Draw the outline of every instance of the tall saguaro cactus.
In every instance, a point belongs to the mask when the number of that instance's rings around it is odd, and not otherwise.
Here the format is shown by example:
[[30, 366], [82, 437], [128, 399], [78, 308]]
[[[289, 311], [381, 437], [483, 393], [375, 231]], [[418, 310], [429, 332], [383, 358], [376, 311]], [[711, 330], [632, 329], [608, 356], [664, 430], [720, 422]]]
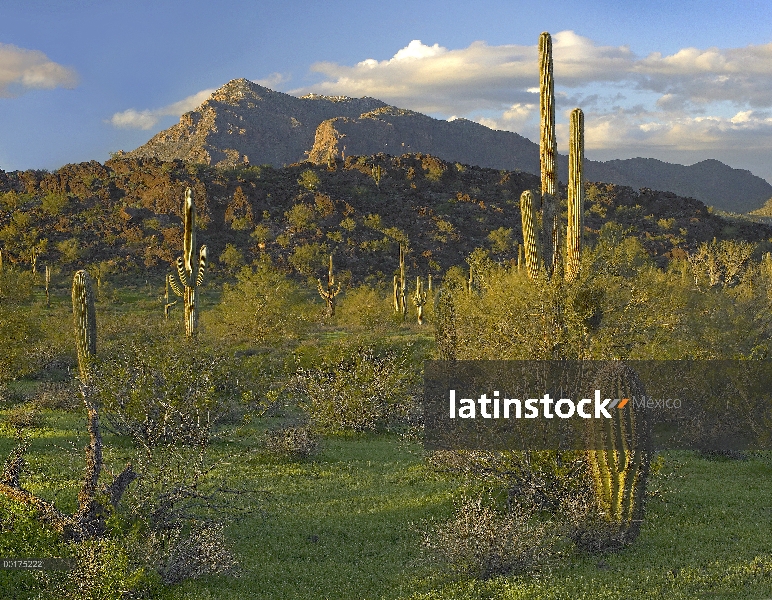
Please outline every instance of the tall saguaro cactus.
[[[521, 208], [523, 227], [523, 241], [528, 276], [533, 279], [537, 277], [542, 267], [549, 278], [558, 270], [561, 263], [559, 214], [560, 210], [557, 170], [557, 150], [555, 128], [555, 106], [551, 34], [543, 32], [539, 38], [540, 100], [540, 162], [541, 184], [541, 224], [537, 219], [537, 213], [532, 192], [526, 191], [521, 196]], [[566, 280], [574, 280], [578, 275], [582, 233], [584, 118], [581, 109], [574, 109], [571, 114], [571, 131], [570, 140], [568, 208], [569, 212], [566, 245]]]
[[[416, 276], [416, 289], [412, 299], [417, 311], [417, 321], [418, 325], [423, 325], [424, 307], [427, 303], [428, 295], [424, 288], [420, 276]], [[431, 275], [429, 280], [431, 282]]]
[[332, 254], [329, 257], [329, 266], [327, 286], [325, 290], [320, 279], [317, 280], [318, 284], [318, 292], [325, 301], [327, 306], [327, 316], [334, 316], [335, 312], [335, 297], [339, 294], [341, 287], [339, 282], [336, 289], [335, 284], [335, 280], [333, 268], [333, 259]]
[[184, 304], [184, 314], [187, 337], [192, 338], [196, 336], [198, 320], [197, 287], [203, 282], [206, 265], [207, 251], [206, 245], [201, 247], [197, 263], [194, 257], [196, 244], [195, 223], [196, 218], [195, 207], [192, 196], [192, 190], [187, 187], [183, 204], [183, 220], [184, 226], [183, 255], [178, 258], [176, 263], [178, 276], [183, 289], [180, 289], [173, 277], [169, 280], [173, 291], [179, 296], [183, 298]]
[[571, 281], [578, 277], [582, 241], [584, 192], [583, 169], [584, 147], [584, 115], [581, 109], [575, 108], [570, 115], [569, 162], [568, 189], [568, 223], [566, 239], [566, 280]]
[[557, 150], [555, 128], [555, 107], [552, 50], [552, 41], [549, 33], [543, 32], [539, 39], [540, 97], [540, 161], [543, 227], [543, 249], [544, 265], [550, 275], [554, 271], [558, 258], [558, 233], [557, 220], [559, 213], [557, 202], [558, 190], [557, 163]]
[[91, 278], [87, 271], [81, 270], [76, 272], [73, 279], [72, 294], [73, 312], [77, 353], [81, 382], [85, 385], [89, 384], [91, 373], [91, 367], [96, 354], [96, 319], [93, 287]]
[[406, 316], [407, 311], [406, 290], [405, 259], [405, 250], [403, 244], [400, 244], [399, 264], [400, 270], [399, 276], [395, 275], [394, 278], [394, 286], [393, 295], [395, 314], [402, 314], [403, 320]]

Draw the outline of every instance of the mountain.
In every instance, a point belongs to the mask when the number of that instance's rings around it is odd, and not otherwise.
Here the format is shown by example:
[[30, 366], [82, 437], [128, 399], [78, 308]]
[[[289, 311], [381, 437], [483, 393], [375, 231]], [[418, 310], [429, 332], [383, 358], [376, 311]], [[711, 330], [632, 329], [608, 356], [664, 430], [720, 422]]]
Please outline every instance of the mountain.
[[157, 158], [166, 161], [181, 159], [188, 162], [232, 166], [243, 163], [270, 164], [277, 167], [304, 160], [313, 143], [317, 127], [324, 120], [339, 116], [356, 117], [366, 112], [386, 106], [383, 102], [370, 98], [358, 99], [310, 95], [300, 98], [274, 91], [244, 79], [235, 79], [218, 89], [194, 111], [183, 114], [179, 123], [157, 134], [142, 146], [131, 152], [117, 154], [121, 156]]
[[[158, 134], [142, 146], [121, 156], [157, 158], [167, 161], [178, 159], [190, 162], [225, 166], [270, 164], [277, 167], [307, 160], [324, 164], [329, 158], [383, 153], [396, 156], [408, 153], [430, 154], [447, 161], [503, 170], [518, 170], [535, 174], [539, 172], [539, 145], [516, 133], [494, 130], [465, 119], [449, 121], [435, 119], [420, 113], [391, 106], [372, 98], [331, 97], [311, 94], [300, 98], [269, 89], [244, 79], [236, 79], [220, 88], [196, 110], [183, 114], [179, 123]], [[669, 191], [681, 196], [692, 197], [721, 210], [737, 213], [748, 212], [760, 207], [772, 196], [772, 185], [748, 171], [733, 168], [716, 160], [708, 160], [689, 166], [668, 163], [650, 158], [585, 162], [586, 179], [632, 187]], [[558, 174], [561, 181], [567, 182], [568, 158], [561, 154], [558, 159]]]

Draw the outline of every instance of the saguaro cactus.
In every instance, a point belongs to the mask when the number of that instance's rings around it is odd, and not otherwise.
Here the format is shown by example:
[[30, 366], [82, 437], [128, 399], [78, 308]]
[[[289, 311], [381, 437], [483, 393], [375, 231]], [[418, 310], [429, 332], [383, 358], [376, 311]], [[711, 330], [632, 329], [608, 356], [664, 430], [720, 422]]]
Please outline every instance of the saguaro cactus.
[[419, 275], [416, 279], [416, 289], [414, 294], [412, 300], [417, 310], [417, 321], [419, 325], [423, 324], [424, 309], [423, 308], [427, 301], [428, 295], [426, 291], [424, 291], [423, 284]]
[[50, 284], [50, 269], [48, 265], [46, 265], [45, 270], [45, 282], [46, 304], [47, 308], [50, 308], [50, 294], [49, 290]]
[[[542, 266], [549, 278], [558, 270], [561, 262], [557, 165], [557, 150], [555, 130], [555, 110], [552, 47], [551, 35], [544, 31], [539, 38], [540, 99], [540, 162], [541, 184], [541, 225], [537, 221], [537, 214], [532, 192], [526, 191], [521, 196], [521, 209], [523, 225], [523, 238], [527, 271], [530, 278], [536, 278]], [[580, 108], [571, 112], [571, 126], [569, 172], [569, 219], [566, 246], [566, 280], [574, 280], [578, 274], [582, 231], [584, 118]]]
[[320, 279], [317, 279], [318, 285], [318, 291], [321, 297], [325, 300], [327, 307], [327, 316], [334, 316], [335, 312], [335, 299], [340, 291], [340, 282], [335, 289], [335, 280], [333, 268], [333, 258], [331, 254], [329, 257], [329, 266], [327, 286], [325, 290]]
[[543, 227], [543, 249], [544, 265], [550, 275], [555, 269], [558, 259], [558, 233], [557, 220], [559, 212], [557, 202], [558, 188], [557, 165], [557, 150], [555, 130], [555, 110], [552, 47], [551, 35], [544, 31], [539, 38], [540, 87], [540, 161]]
[[579, 273], [583, 226], [583, 206], [584, 202], [583, 173], [584, 143], [584, 117], [582, 109], [576, 108], [570, 113], [569, 165], [568, 186], [568, 219], [566, 241], [566, 280], [574, 280]]
[[533, 193], [529, 189], [522, 193], [520, 200], [525, 258], [525, 264], [529, 278], [534, 279], [538, 276], [541, 262], [541, 254], [539, 241], [537, 233], [537, 216]]
[[599, 424], [593, 419], [588, 420], [589, 443], [586, 455], [592, 481], [600, 519], [591, 535], [585, 534], [579, 541], [595, 550], [614, 549], [633, 541], [638, 533], [644, 510], [645, 488], [649, 468], [650, 456], [649, 449], [650, 435], [649, 426], [642, 409], [636, 410], [634, 399], [645, 397], [645, 390], [635, 371], [623, 363], [612, 363], [600, 372], [594, 383], [594, 389], [601, 390], [604, 396], [628, 402], [621, 408], [614, 408], [612, 419], [602, 419], [603, 423]]
[[395, 313], [402, 315], [403, 319], [406, 317], [407, 310], [406, 291], [405, 260], [405, 251], [404, 246], [400, 244], [399, 264], [400, 268], [400, 274], [394, 276], [394, 293], [393, 293]]
[[76, 272], [73, 279], [72, 296], [74, 322], [77, 354], [81, 381], [86, 386], [90, 380], [91, 367], [96, 354], [96, 319], [93, 287], [91, 278], [87, 271], [81, 270]]
[[200, 249], [198, 262], [196, 264], [194, 257], [196, 243], [195, 224], [196, 214], [191, 189], [187, 187], [183, 204], [183, 220], [184, 226], [183, 255], [178, 258], [176, 263], [178, 276], [183, 289], [180, 289], [173, 277], [169, 280], [171, 287], [176, 294], [184, 299], [184, 314], [187, 337], [192, 338], [196, 336], [198, 319], [197, 288], [203, 282], [206, 265], [207, 249], [205, 245]]

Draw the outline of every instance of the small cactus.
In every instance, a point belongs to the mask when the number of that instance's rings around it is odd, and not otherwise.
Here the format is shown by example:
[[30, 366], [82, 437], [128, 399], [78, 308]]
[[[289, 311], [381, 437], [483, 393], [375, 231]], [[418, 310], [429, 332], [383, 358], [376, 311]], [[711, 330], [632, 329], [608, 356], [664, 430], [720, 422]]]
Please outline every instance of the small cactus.
[[76, 272], [73, 279], [72, 296], [76, 346], [81, 382], [87, 384], [90, 379], [91, 371], [91, 366], [96, 354], [96, 319], [93, 287], [91, 278], [87, 271], [81, 270]]
[[582, 109], [576, 108], [570, 114], [569, 169], [568, 194], [568, 224], [566, 240], [566, 267], [565, 278], [569, 281], [575, 280], [579, 273], [581, 247], [582, 243], [584, 194], [583, 183], [584, 133], [584, 117]]
[[412, 300], [417, 310], [417, 321], [419, 325], [423, 325], [424, 308], [423, 308], [427, 301], [428, 293], [424, 290], [420, 275], [416, 279], [416, 289], [414, 294]]
[[379, 165], [374, 165], [371, 170], [372, 177], [378, 188], [383, 175], [383, 168]]
[[196, 243], [195, 226], [196, 213], [191, 189], [187, 187], [183, 204], [184, 235], [183, 240], [183, 255], [178, 258], [176, 263], [178, 276], [182, 286], [182, 290], [172, 277], [169, 281], [172, 289], [178, 296], [183, 297], [186, 332], [188, 338], [196, 337], [198, 320], [197, 287], [203, 282], [206, 265], [207, 249], [205, 245], [200, 249], [198, 262], [196, 264], [194, 257]]
[[45, 270], [45, 282], [46, 304], [47, 308], [50, 308], [50, 294], [49, 290], [50, 284], [50, 269], [48, 265], [46, 265]]
[[599, 530], [589, 537], [596, 550], [610, 549], [622, 546], [634, 540], [638, 533], [644, 510], [645, 488], [649, 469], [650, 455], [649, 451], [650, 431], [644, 412], [636, 411], [633, 399], [645, 397], [643, 385], [634, 370], [623, 363], [612, 363], [597, 376], [593, 387], [608, 397], [629, 400], [623, 408], [614, 409], [612, 419], [603, 419], [603, 425], [598, 424], [592, 419], [588, 420], [589, 434], [589, 449], [586, 454], [589, 469], [591, 474], [597, 507], [600, 512]]
[[337, 284], [337, 288], [335, 288], [335, 280], [333, 268], [333, 258], [331, 254], [329, 257], [329, 266], [327, 286], [325, 290], [320, 279], [317, 279], [318, 285], [318, 292], [325, 301], [327, 306], [327, 316], [334, 316], [335, 312], [335, 298], [339, 293], [341, 288], [340, 283]]

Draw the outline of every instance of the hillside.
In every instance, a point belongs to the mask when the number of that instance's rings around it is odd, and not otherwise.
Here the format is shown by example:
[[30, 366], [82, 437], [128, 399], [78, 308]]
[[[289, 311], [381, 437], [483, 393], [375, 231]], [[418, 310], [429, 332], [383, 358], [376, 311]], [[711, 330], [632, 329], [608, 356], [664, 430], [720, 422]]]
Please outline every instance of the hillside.
[[[522, 237], [519, 198], [522, 191], [540, 185], [535, 175], [460, 165], [417, 153], [395, 156], [348, 157], [325, 166], [306, 162], [283, 168], [244, 166], [228, 169], [152, 159], [127, 158], [68, 165], [51, 174], [41, 171], [0, 173], [0, 245], [5, 263], [29, 266], [35, 252], [39, 265], [51, 264], [68, 270], [93, 265], [110, 272], [130, 272], [163, 276], [181, 250], [180, 210], [185, 187], [192, 187], [199, 217], [199, 242], [208, 244], [213, 268], [231, 274], [242, 264], [265, 256], [282, 269], [304, 278], [323, 277], [328, 254], [333, 253], [345, 282], [388, 281], [397, 267], [399, 242], [409, 245], [408, 264], [413, 273], [443, 275], [452, 265], [463, 265], [475, 248], [486, 250], [494, 261], [514, 264]], [[705, 240], [731, 238], [762, 242], [759, 252], [768, 250], [772, 227], [745, 221], [729, 221], [714, 214], [698, 201], [666, 193], [607, 184], [587, 184], [585, 237], [591, 244], [605, 222], [614, 222], [637, 238], [660, 265], [674, 258], [682, 258]]]
[[[352, 98], [311, 95], [300, 98], [274, 91], [244, 79], [237, 79], [220, 88], [196, 110], [183, 114], [179, 123], [156, 135], [143, 146], [118, 156], [156, 158], [166, 161], [178, 159], [194, 163], [225, 166], [269, 164], [277, 168], [307, 159], [325, 164], [330, 156], [341, 158], [382, 153], [397, 156], [407, 153], [431, 154], [447, 161], [502, 170], [517, 170], [538, 175], [539, 167], [538, 145], [516, 133], [494, 130], [465, 119], [438, 120], [416, 112], [391, 106], [372, 98]], [[743, 213], [762, 206], [772, 195], [772, 185], [748, 171], [732, 168], [716, 160], [704, 161], [688, 167], [645, 158], [601, 162], [585, 160], [587, 179], [631, 187], [670, 191], [681, 196], [692, 197], [726, 212]], [[562, 155], [558, 158], [558, 174], [561, 182], [566, 183], [568, 159]]]

